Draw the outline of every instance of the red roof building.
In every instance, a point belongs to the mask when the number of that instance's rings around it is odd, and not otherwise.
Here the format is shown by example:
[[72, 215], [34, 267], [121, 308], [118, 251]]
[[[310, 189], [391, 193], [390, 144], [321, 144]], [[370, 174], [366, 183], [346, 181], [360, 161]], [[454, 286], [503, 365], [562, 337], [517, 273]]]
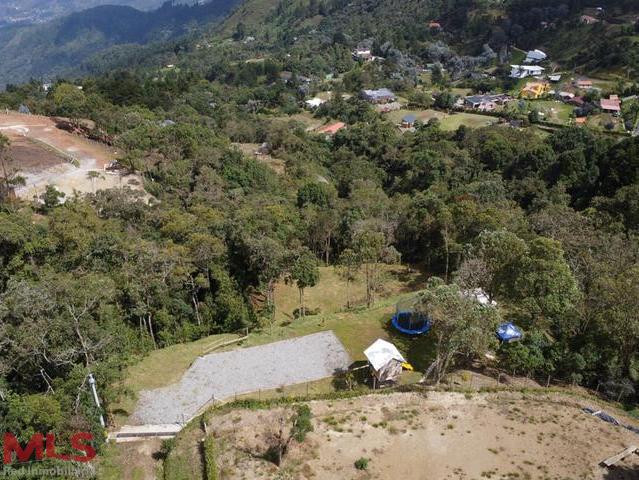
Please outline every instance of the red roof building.
[[621, 103], [617, 95], [611, 95], [609, 99], [601, 99], [600, 102], [601, 109], [605, 112], [610, 113], [617, 114], [621, 112]]
[[323, 134], [331, 136], [338, 132], [341, 129], [346, 127], [346, 124], [342, 122], [335, 122], [337, 123], [330, 124], [322, 127], [317, 130], [317, 133]]

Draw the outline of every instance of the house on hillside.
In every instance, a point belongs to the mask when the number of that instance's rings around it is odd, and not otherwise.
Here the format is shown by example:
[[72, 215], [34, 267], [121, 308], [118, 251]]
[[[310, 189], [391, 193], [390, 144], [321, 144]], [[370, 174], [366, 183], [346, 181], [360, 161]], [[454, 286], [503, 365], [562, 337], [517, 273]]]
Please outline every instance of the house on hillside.
[[606, 113], [610, 113], [614, 115], [619, 115], [621, 112], [621, 102], [617, 95], [610, 95], [609, 99], [600, 99], [600, 105], [601, 109]]
[[466, 108], [482, 111], [492, 111], [499, 105], [504, 105], [513, 99], [510, 96], [505, 94], [486, 94], [484, 95], [475, 95], [469, 96], [464, 99], [463, 104]]
[[370, 49], [360, 49], [359, 48], [351, 52], [354, 60], [370, 61], [374, 58]]
[[474, 95], [465, 98], [464, 105], [468, 108], [481, 111], [493, 111], [498, 105], [492, 100], [491, 96], [485, 95]]
[[382, 88], [375, 90], [363, 90], [361, 93], [362, 98], [367, 101], [374, 104], [385, 104], [396, 101], [396, 97], [393, 92], [386, 88]]
[[320, 98], [316, 97], [313, 98], [305, 101], [305, 105], [309, 108], [314, 109], [325, 103], [327, 101]]
[[567, 102], [572, 99], [575, 98], [575, 94], [570, 92], [562, 91], [561, 90], [558, 94], [559, 97], [562, 101]]
[[550, 82], [556, 83], [560, 82], [562, 75], [560, 74], [552, 74], [554, 75], [549, 75], [548, 78]]
[[334, 122], [336, 123], [329, 124], [319, 128], [315, 131], [319, 134], [324, 134], [328, 138], [329, 138], [336, 134], [340, 130], [346, 127], [346, 124], [342, 122]]
[[440, 23], [435, 21], [431, 21], [430, 23], [429, 21], [428, 27], [429, 29], [438, 31], [442, 29], [442, 27]]
[[588, 15], [582, 15], [580, 18], [581, 23], [588, 25], [593, 25], [591, 24], [599, 23], [600, 20], [592, 16]]
[[573, 105], [577, 107], [583, 107], [586, 103], [583, 97], [581, 96], [574, 96], [573, 94], [573, 97], [566, 100], [566, 103]]
[[375, 106], [375, 110], [380, 113], [388, 113], [394, 111], [400, 110], [402, 107], [400, 103], [396, 101], [392, 102], [383, 104], [378, 104]]
[[587, 90], [593, 89], [593, 84], [592, 80], [584, 79], [579, 79], [574, 82], [574, 86], [580, 89]]
[[402, 118], [401, 125], [401, 127], [407, 129], [414, 128], [417, 118], [414, 114], [408, 114]]
[[534, 64], [539, 63], [546, 60], [547, 58], [547, 54], [539, 49], [535, 49], [527, 52], [527, 55], [524, 61], [524, 63], [530, 64]]
[[511, 65], [511, 72], [510, 77], [519, 79], [524, 78], [531, 76], [536, 77], [542, 75], [545, 69], [541, 67], [537, 66], [527, 65]]
[[534, 99], [538, 99], [548, 94], [550, 89], [548, 83], [544, 82], [528, 82], [525, 86], [520, 93], [520, 97], [531, 100]]

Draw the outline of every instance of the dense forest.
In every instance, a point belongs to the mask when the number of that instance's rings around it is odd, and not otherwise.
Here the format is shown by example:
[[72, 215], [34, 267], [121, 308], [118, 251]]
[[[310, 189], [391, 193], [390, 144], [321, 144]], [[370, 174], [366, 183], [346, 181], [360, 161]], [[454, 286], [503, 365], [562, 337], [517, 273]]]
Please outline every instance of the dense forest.
[[[288, 276], [301, 283], [318, 264], [403, 262], [463, 288], [483, 288], [502, 308], [504, 317], [526, 331], [523, 341], [498, 350], [500, 367], [544, 382], [580, 385], [630, 405], [638, 401], [639, 376], [639, 138], [608, 136], [573, 126], [548, 132], [502, 126], [445, 131], [435, 119], [404, 134], [356, 95], [344, 100], [341, 93], [355, 94], [360, 88], [382, 84], [397, 88], [415, 102], [423, 101], [409, 79], [410, 57], [402, 55], [373, 68], [353, 61], [350, 52], [357, 39], [374, 37], [374, 48], [411, 52], [417, 37], [426, 42], [434, 33], [400, 28], [416, 12], [420, 2], [333, 2], [278, 5], [261, 32], [247, 22], [231, 24], [233, 39], [202, 50], [187, 42], [177, 56], [181, 68], [119, 70], [78, 80], [81, 90], [61, 79], [46, 93], [38, 82], [12, 86], [0, 96], [1, 109], [27, 105], [33, 113], [92, 119], [123, 153], [122, 165], [141, 174], [151, 201], [127, 188], [62, 199], [53, 193], [31, 203], [4, 197], [0, 209], [0, 431], [22, 432], [23, 441], [36, 431], [68, 432], [86, 429], [102, 435], [86, 374], [95, 374], [106, 406], [122, 392], [116, 387], [125, 367], [148, 351], [218, 333], [266, 326], [273, 313], [272, 291], [275, 281]], [[308, 92], [300, 79], [282, 80], [281, 71], [302, 75], [343, 74], [332, 98], [314, 113], [318, 119], [339, 119], [349, 124], [331, 139], [313, 133], [287, 115], [300, 112], [300, 102]], [[509, 20], [525, 28], [533, 14], [538, 21], [558, 21], [579, 11], [584, 2], [526, 2], [511, 2]], [[479, 34], [468, 13], [482, 1], [434, 2], [419, 18], [437, 18], [466, 32], [468, 40]], [[312, 18], [325, 16], [326, 40], [314, 47], [301, 37], [294, 44], [277, 25], [292, 17]], [[234, 148], [233, 143], [267, 144], [272, 155], [285, 161], [285, 175]], [[351, 12], [400, 9], [405, 15], [384, 34]], [[258, 49], [272, 54], [262, 62], [243, 62]], [[243, 41], [249, 35], [257, 36], [258, 47]], [[619, 2], [619, 9], [634, 7], [633, 2]], [[10, 155], [5, 141], [0, 155]]]

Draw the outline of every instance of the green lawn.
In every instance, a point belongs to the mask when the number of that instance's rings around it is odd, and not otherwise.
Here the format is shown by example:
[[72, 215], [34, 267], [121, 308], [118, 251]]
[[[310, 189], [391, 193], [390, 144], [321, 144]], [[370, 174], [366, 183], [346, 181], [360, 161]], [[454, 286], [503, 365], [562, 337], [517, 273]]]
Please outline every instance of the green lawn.
[[446, 116], [445, 118], [441, 120], [441, 128], [444, 130], [453, 131], [458, 129], [462, 125], [471, 128], [479, 128], [495, 124], [499, 121], [498, 117], [461, 112]]
[[448, 114], [447, 113], [431, 109], [423, 110], [414, 110], [402, 109], [385, 114], [391, 122], [399, 124], [404, 116], [412, 113], [419, 120], [426, 124], [430, 119], [435, 118], [439, 119], [442, 130], [452, 131], [456, 130], [460, 125], [464, 125], [470, 128], [478, 128], [494, 124], [498, 122], [498, 118], [496, 117], [463, 112]]
[[523, 50], [517, 48], [513, 48], [512, 53], [511, 63], [517, 65], [519, 65], [523, 63], [526, 57], [527, 53]]
[[265, 116], [260, 117], [267, 119], [278, 120], [287, 122], [292, 121], [296, 121], [302, 124], [309, 130], [313, 130], [319, 127], [325, 123], [325, 120], [320, 118], [315, 118], [311, 112], [304, 111], [300, 113], [291, 115]]
[[455, 88], [451, 88], [451, 92], [456, 95], [460, 96], [464, 96], [464, 97], [469, 95], [472, 93], [472, 89], [468, 88], [461, 88], [453, 87]]
[[588, 116], [587, 125], [590, 128], [601, 131], [609, 131], [606, 127], [607, 123], [611, 123], [615, 126], [611, 131], [621, 132], [625, 132], [622, 121], [620, 117], [615, 117], [609, 114], [605, 113], [600, 113], [600, 114]]
[[415, 116], [420, 122], [426, 123], [433, 118], [437, 118], [441, 120], [446, 117], [446, 113], [430, 109], [422, 110], [400, 109], [401, 110], [392, 111], [385, 115], [388, 120], [394, 123], [399, 124], [403, 118], [407, 115], [411, 114]]
[[571, 115], [574, 108], [570, 105], [554, 100], [535, 100], [530, 102], [531, 106], [535, 108], [540, 112], [544, 113], [542, 120], [563, 125], [568, 124], [571, 120]]

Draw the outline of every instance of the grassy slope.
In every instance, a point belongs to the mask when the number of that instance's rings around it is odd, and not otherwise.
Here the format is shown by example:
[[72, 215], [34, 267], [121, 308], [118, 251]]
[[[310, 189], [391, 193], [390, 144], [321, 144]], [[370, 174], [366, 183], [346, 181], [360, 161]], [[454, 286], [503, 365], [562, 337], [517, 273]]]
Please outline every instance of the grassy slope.
[[234, 33], [239, 23], [243, 23], [250, 30], [254, 27], [263, 24], [268, 16], [276, 7], [280, 0], [252, 0], [244, 2], [237, 8], [233, 12], [224, 22], [220, 28], [220, 33], [224, 36], [229, 36]]

